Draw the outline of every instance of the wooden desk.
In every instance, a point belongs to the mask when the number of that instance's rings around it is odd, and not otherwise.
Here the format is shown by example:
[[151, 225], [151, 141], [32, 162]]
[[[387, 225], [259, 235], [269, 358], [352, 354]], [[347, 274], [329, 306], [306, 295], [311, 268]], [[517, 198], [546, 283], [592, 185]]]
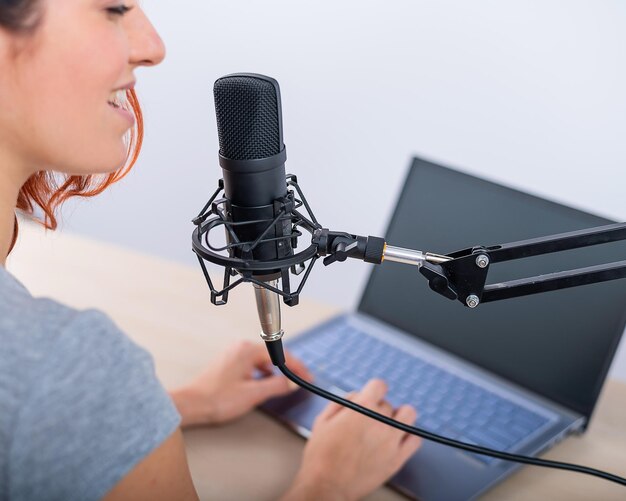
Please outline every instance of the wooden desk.
[[[27, 286], [34, 295], [46, 295], [77, 308], [96, 307], [108, 313], [126, 333], [152, 353], [156, 362], [158, 376], [168, 388], [183, 383], [200, 371], [215, 354], [237, 339], [258, 340], [259, 327], [251, 288], [242, 287], [233, 292], [227, 307], [215, 307], [210, 304], [208, 289], [199, 268], [188, 267], [115, 246], [67, 234], [44, 232], [35, 226], [22, 224], [18, 243], [6, 267]], [[219, 428], [201, 428], [184, 432], [193, 479], [201, 499], [236, 500], [273, 500], [287, 488], [298, 467], [304, 441], [258, 411], [236, 422]], [[590, 428], [584, 436], [569, 438], [546, 454], [547, 458], [584, 464], [626, 476], [626, 385], [615, 381], [608, 381]], [[599, 500], [626, 499], [626, 488], [588, 476], [533, 467], [526, 467], [484, 495], [483, 500]], [[338, 312], [334, 307], [304, 300], [297, 308], [283, 308], [283, 325], [288, 337]], [[405, 498], [385, 486], [369, 496], [368, 500], [400, 500]]]

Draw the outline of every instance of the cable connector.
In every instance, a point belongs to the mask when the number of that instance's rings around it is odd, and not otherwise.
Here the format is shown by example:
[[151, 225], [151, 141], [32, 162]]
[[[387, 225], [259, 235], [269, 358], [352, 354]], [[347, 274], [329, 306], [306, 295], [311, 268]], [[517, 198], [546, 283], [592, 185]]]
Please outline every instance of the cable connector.
[[274, 366], [281, 367], [285, 365], [285, 357], [281, 338], [274, 341], [266, 341], [266, 346], [271, 360]]

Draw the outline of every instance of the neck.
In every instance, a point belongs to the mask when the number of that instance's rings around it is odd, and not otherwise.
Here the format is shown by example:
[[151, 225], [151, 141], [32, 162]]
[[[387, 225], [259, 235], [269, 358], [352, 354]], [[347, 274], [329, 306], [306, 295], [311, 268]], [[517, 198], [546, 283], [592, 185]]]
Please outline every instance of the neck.
[[13, 240], [15, 215], [15, 208], [17, 204], [18, 195], [21, 188], [33, 172], [32, 170], [25, 167], [25, 164], [18, 159], [4, 151], [0, 150], [0, 265], [6, 267], [6, 258], [11, 244]]

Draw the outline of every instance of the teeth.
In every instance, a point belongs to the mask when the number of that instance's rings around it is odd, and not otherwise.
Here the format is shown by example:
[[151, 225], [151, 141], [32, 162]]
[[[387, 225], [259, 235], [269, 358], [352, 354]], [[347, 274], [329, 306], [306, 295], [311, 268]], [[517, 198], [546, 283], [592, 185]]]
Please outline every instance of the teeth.
[[117, 106], [118, 107], [122, 107], [127, 101], [126, 95], [126, 91], [124, 90], [119, 90], [111, 93], [108, 102]]

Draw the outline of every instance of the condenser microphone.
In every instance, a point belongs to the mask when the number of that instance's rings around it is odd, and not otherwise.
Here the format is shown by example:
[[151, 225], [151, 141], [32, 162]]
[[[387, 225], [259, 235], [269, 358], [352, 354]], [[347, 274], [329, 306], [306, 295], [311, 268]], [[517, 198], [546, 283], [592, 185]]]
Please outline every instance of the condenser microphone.
[[[273, 78], [256, 74], [233, 74], [218, 79], [214, 85], [214, 93], [219, 143], [219, 162], [223, 172], [224, 193], [226, 201], [226, 217], [232, 224], [226, 233], [229, 244], [233, 245], [230, 251], [231, 257], [247, 260], [269, 261], [293, 255], [290, 238], [292, 221], [287, 216], [281, 219], [277, 201], [287, 197], [287, 188], [285, 167], [286, 151], [283, 139], [281, 102], [279, 85]], [[255, 283], [255, 296], [262, 329], [262, 337], [267, 343], [282, 338], [279, 296], [268, 288]], [[281, 269], [251, 272], [256, 279], [276, 288]]]
[[[291, 224], [287, 217], [275, 224], [271, 223], [277, 215], [276, 201], [288, 195], [285, 169], [286, 151], [283, 139], [281, 103], [279, 84], [273, 79], [264, 75], [242, 73], [225, 76], [214, 83], [214, 93], [219, 143], [219, 162], [223, 172], [224, 192], [227, 203], [227, 218], [234, 223], [231, 227], [240, 243], [249, 243], [231, 247], [234, 257], [259, 261], [269, 261], [293, 254], [289, 240], [283, 237], [290, 234]], [[268, 280], [278, 278], [280, 269], [253, 273]], [[235, 237], [227, 231], [227, 240], [233, 245]], [[262, 241], [254, 245], [261, 236]]]

